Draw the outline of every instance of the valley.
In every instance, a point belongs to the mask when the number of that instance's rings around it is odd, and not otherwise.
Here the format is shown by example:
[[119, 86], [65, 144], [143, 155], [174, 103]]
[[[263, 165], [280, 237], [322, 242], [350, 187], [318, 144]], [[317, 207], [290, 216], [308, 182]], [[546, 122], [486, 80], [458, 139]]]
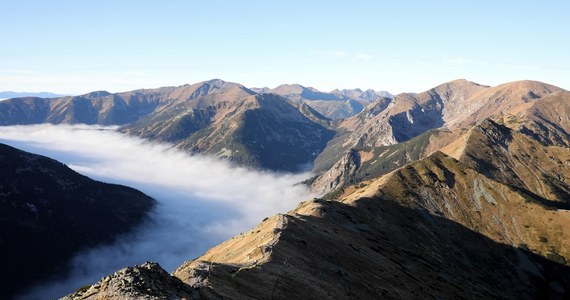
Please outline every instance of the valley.
[[[371, 299], [434, 298], [559, 299], [570, 294], [570, 238], [566, 229], [570, 221], [570, 91], [538, 81], [517, 81], [489, 87], [462, 79], [444, 83], [421, 93], [393, 94], [355, 89], [326, 93], [299, 85], [282, 85], [275, 88], [251, 88], [217, 79], [189, 85], [119, 93], [95, 92], [79, 96], [55, 98], [18, 98], [0, 101], [0, 131], [19, 130], [14, 125], [62, 127], [74, 124], [111, 125], [113, 133], [145, 143], [161, 143], [162, 150], [212, 160], [210, 164], [227, 163], [221, 172], [238, 172], [238, 177], [229, 176], [216, 181], [204, 192], [212, 193], [240, 176], [254, 177], [229, 194], [226, 205], [243, 192], [259, 201], [239, 211], [244, 214], [265, 206], [255, 214], [257, 220], [239, 228], [243, 231], [216, 246], [179, 264], [175, 269], [144, 261], [110, 275], [65, 297], [65, 299], [159, 299], [348, 298]], [[179, 184], [196, 190], [191, 181], [206, 173], [221, 174], [205, 167]], [[262, 188], [273, 180], [282, 181], [283, 191]], [[273, 198], [284, 192], [290, 206], [278, 206]], [[288, 175], [282, 172], [297, 172], [311, 168], [313, 177]], [[269, 175], [263, 185], [253, 174]], [[177, 169], [175, 159], [163, 172]], [[288, 193], [293, 185], [305, 191]]]

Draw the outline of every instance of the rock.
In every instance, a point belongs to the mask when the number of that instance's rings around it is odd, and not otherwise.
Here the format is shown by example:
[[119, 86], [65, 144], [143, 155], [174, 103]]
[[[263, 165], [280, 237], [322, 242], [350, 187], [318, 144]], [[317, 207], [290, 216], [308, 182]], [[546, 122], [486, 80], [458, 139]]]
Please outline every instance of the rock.
[[177, 278], [173, 277], [169, 274], [156, 263], [146, 262], [143, 264], [122, 269], [109, 276], [104, 277], [98, 282], [93, 285], [84, 288], [62, 298], [62, 300], [97, 299], [146, 299], [150, 300], [169, 299], [187, 299], [185, 300], [196, 299], [198, 294], [196, 290], [192, 289], [189, 285], [185, 284]]

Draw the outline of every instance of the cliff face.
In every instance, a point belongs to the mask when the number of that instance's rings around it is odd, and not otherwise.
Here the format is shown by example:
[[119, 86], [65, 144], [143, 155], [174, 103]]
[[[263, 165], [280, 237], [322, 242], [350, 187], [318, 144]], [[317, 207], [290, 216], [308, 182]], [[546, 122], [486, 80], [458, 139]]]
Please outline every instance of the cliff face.
[[119, 234], [128, 232], [141, 223], [155, 203], [153, 199], [136, 190], [127, 187], [97, 182], [79, 174], [58, 162], [45, 157], [24, 152], [0, 143], [0, 229], [0, 260], [2, 264], [2, 272], [0, 276], [4, 287], [0, 293], [1, 298], [6, 298], [36, 281], [65, 271], [65, 262], [77, 251], [112, 241]]

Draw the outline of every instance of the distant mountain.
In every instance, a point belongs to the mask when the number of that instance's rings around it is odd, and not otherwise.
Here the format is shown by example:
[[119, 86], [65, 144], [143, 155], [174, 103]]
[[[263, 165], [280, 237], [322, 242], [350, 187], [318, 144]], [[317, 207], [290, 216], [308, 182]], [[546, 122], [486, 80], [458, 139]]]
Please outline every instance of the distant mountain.
[[381, 98], [394, 98], [389, 92], [378, 92], [371, 90], [363, 91], [359, 89], [346, 90], [335, 90], [329, 93], [322, 92], [312, 87], [307, 87], [297, 84], [284, 84], [272, 89], [267, 88], [255, 89], [251, 89], [259, 93], [272, 93], [280, 95], [286, 98], [293, 104], [306, 104], [327, 118], [334, 120], [339, 119], [346, 118], [356, 114], [363, 110], [367, 105]]
[[295, 107], [288, 103], [286, 99], [276, 95], [259, 95], [239, 84], [216, 79], [191, 85], [134, 91], [112, 94], [104, 91], [100, 91], [78, 96], [51, 99], [35, 98], [20, 98], [7, 100], [0, 102], [0, 125], [51, 123], [56, 124], [72, 124], [77, 123], [111, 125], [122, 125], [121, 131], [153, 140], [166, 141], [193, 152], [212, 154], [245, 166], [283, 171], [296, 171], [306, 164], [310, 164], [323, 149], [334, 134], [328, 127], [329, 120], [312, 109], [302, 105]]
[[128, 232], [141, 223], [155, 203], [153, 199], [134, 189], [122, 186], [103, 183], [92, 180], [73, 171], [63, 164], [49, 158], [21, 151], [0, 143], [0, 259], [2, 270], [0, 277], [3, 287], [0, 293], [0, 298], [6, 299], [38, 280], [64, 273], [66, 269], [66, 261], [80, 250], [110, 242], [119, 234]]
[[292, 171], [298, 170], [304, 164], [312, 162], [316, 156], [326, 146], [326, 142], [333, 136], [334, 132], [310, 120], [279, 96], [271, 94], [264, 95], [250, 95], [244, 98], [230, 100], [214, 100], [210, 103], [203, 103], [193, 108], [187, 107], [182, 113], [170, 110], [152, 115], [124, 128], [125, 132], [147, 138], [168, 141], [174, 143], [180, 148], [194, 152], [214, 154], [219, 157], [226, 158], [241, 165], [253, 166], [266, 169]]
[[1, 93], [0, 91], [0, 99], [18, 98], [25, 97], [32, 97], [51, 98], [66, 96], [64, 95], [45, 92], [34, 93], [22, 92], [2, 91]]
[[373, 102], [381, 98], [394, 98], [394, 95], [386, 91], [377, 91], [370, 89], [363, 91], [358, 88], [354, 89], [344, 89], [340, 90], [336, 89], [329, 93], [336, 95], [340, 98], [346, 98], [363, 101], [364, 102]]

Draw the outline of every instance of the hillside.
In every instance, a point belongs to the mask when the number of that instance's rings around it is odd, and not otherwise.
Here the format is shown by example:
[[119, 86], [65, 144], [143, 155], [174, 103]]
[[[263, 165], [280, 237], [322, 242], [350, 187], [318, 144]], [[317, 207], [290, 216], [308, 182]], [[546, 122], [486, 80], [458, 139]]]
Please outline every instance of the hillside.
[[94, 181], [73, 171], [63, 164], [45, 157], [24, 152], [0, 143], [0, 229], [0, 257], [2, 268], [0, 279], [3, 287], [0, 293], [0, 298], [5, 299], [38, 280], [62, 274], [66, 271], [66, 261], [80, 250], [110, 242], [118, 235], [130, 231], [145, 220], [147, 214], [155, 204], [155, 200], [132, 188]]
[[152, 140], [168, 142], [194, 153], [205, 153], [227, 159], [242, 166], [280, 171], [296, 171], [306, 168], [323, 149], [334, 133], [329, 127], [330, 121], [311, 108], [301, 105], [297, 107], [288, 104], [286, 99], [273, 94], [259, 95], [241, 85], [216, 79], [191, 85], [132, 91], [113, 94], [101, 91], [73, 97], [65, 97], [52, 99], [34, 98], [21, 98], [11, 99], [0, 102], [0, 125], [35, 124], [45, 123], [60, 124], [80, 124], [121, 125], [120, 131]]
[[[200, 257], [185, 263], [174, 272], [173, 280], [180, 280], [186, 284], [180, 291], [201, 299], [306, 298], [345, 298], [374, 299], [380, 296], [387, 299], [424, 298], [562, 299], [570, 293], [569, 236], [565, 229], [570, 221], [568, 211], [546, 202], [532, 190], [518, 188], [486, 176], [467, 164], [476, 161], [463, 154], [461, 161], [437, 151], [432, 155], [352, 190], [333, 201], [316, 199], [304, 202], [291, 212], [265, 219], [260, 225], [213, 248]], [[146, 295], [161, 297], [161, 291], [176, 292], [171, 288], [151, 288], [151, 292], [139, 290], [134, 295], [121, 292], [134, 289], [124, 282], [120, 287], [105, 284], [108, 279], [75, 294], [67, 299], [90, 299], [95, 296], [110, 299], [130, 299]], [[555, 196], [550, 200], [566, 204], [567, 198]], [[117, 273], [109, 278], [115, 278], [123, 273]], [[130, 277], [124, 275], [123, 282]]]
[[[536, 107], [543, 107], [554, 102], [547, 97], [567, 97], [564, 90], [547, 84], [533, 81], [522, 81], [504, 84], [496, 87], [487, 87], [463, 80], [457, 80], [434, 88], [419, 94], [400, 94], [388, 105], [375, 103], [359, 114], [345, 120], [339, 126], [339, 132], [326, 148], [315, 160], [315, 171], [322, 175], [312, 180], [313, 189], [325, 193], [387, 173], [401, 166], [426, 156], [453, 142], [462, 136], [474, 125], [488, 117], [499, 119], [509, 115], [512, 122], [540, 119], [532, 125], [526, 121], [525, 126], [533, 126], [535, 132], [542, 126], [551, 126], [547, 132], [562, 134], [558, 139], [567, 139], [563, 132], [548, 124], [561, 122], [564, 118], [555, 117], [553, 112], [548, 112], [548, 118], [531, 117]], [[568, 106], [562, 100], [558, 105]], [[528, 132], [532, 130], [520, 129]]]

